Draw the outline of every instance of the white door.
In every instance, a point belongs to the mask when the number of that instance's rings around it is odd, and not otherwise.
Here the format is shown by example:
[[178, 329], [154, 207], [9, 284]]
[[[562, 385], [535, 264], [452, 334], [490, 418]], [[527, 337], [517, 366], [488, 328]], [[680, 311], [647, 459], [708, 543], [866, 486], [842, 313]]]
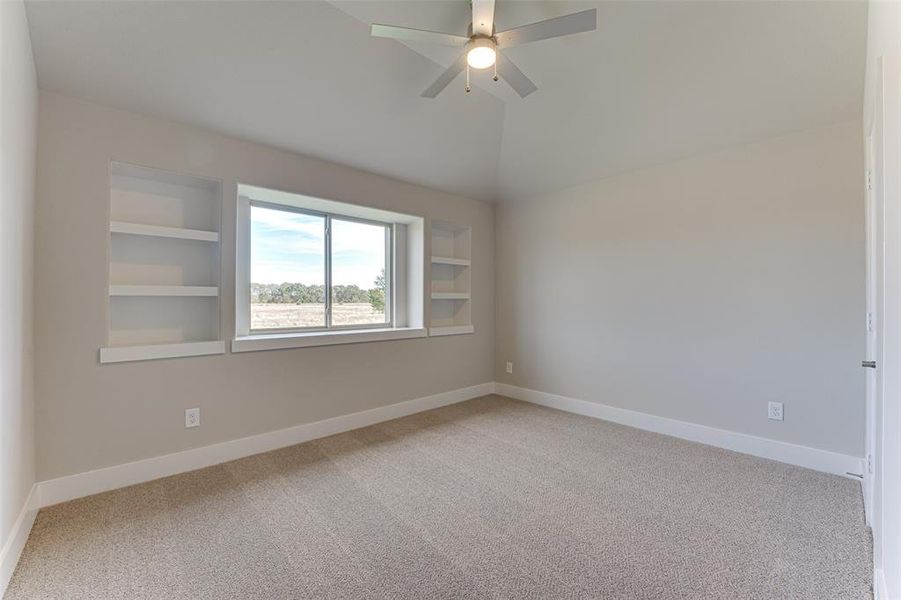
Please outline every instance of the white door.
[[872, 313], [872, 331], [868, 332], [867, 360], [875, 361], [876, 368], [868, 368], [866, 451], [873, 463], [867, 466], [865, 493], [869, 506], [869, 519], [874, 533], [874, 559], [876, 570], [876, 587], [880, 594], [894, 594], [893, 600], [901, 589], [901, 65], [895, 60], [882, 58], [878, 61], [872, 126], [867, 139], [868, 188], [867, 193], [867, 310]]
[[865, 325], [867, 333], [866, 354], [864, 366], [866, 370], [866, 440], [864, 474], [864, 488], [867, 524], [874, 528], [874, 480], [876, 448], [878, 444], [877, 417], [882, 408], [882, 391], [881, 370], [877, 368], [882, 361], [881, 330], [884, 303], [883, 274], [883, 251], [884, 201], [880, 190], [874, 190], [875, 181], [874, 136], [875, 132], [871, 130], [866, 139], [865, 157], [866, 167], [865, 179], [866, 195], [866, 280], [867, 284]]

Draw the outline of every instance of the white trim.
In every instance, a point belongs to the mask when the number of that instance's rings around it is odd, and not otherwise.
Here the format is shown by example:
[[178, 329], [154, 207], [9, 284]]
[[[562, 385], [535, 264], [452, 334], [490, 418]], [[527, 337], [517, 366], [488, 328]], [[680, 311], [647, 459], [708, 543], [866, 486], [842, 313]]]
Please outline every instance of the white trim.
[[879, 569], [874, 569], [873, 584], [874, 600], [898, 600], [899, 596], [892, 597], [889, 594], [883, 570]]
[[144, 224], [118, 221], [110, 221], [110, 233], [119, 234], [159, 237], [198, 241], [219, 242], [219, 233], [215, 231], [211, 231]]
[[219, 295], [219, 288], [215, 286], [190, 286], [168, 285], [109, 285], [109, 292], [110, 296], [143, 296], [148, 297], [165, 296], [188, 297], [215, 297]]
[[248, 199], [238, 194], [236, 207], [235, 254], [235, 336], [243, 336], [250, 333], [251, 288], [249, 278], [251, 261], [250, 204]]
[[449, 326], [433, 327], [429, 328], [429, 336], [435, 337], [436, 336], [442, 336], [466, 334], [474, 333], [474, 325], [462, 325], [460, 326]]
[[188, 342], [168, 344], [159, 344], [100, 348], [99, 359], [101, 364], [160, 359], [165, 358], [225, 354], [225, 341], [207, 341], [205, 342]]
[[338, 217], [345, 217], [390, 223], [412, 223], [423, 220], [421, 216], [395, 212], [341, 200], [326, 199], [307, 195], [301, 192], [281, 190], [238, 182], [238, 195], [252, 201], [297, 208], [308, 211], [331, 214]]
[[453, 390], [368, 410], [202, 447], [40, 482], [39, 487], [40, 506], [44, 507], [82, 497], [210, 466], [264, 452], [340, 433], [493, 393], [495, 383], [489, 382], [465, 388]]
[[411, 328], [391, 328], [360, 330], [332, 330], [326, 331], [282, 333], [276, 334], [260, 334], [238, 337], [233, 340], [231, 346], [232, 352], [271, 350], [320, 346], [426, 337], [428, 333], [426, 329], [421, 327]]
[[22, 552], [29, 536], [37, 514], [39, 505], [39, 487], [36, 483], [31, 489], [27, 498], [11, 530], [0, 551], [0, 599], [5, 593]]
[[496, 383], [496, 393], [520, 400], [565, 411], [588, 416], [734, 451], [846, 477], [848, 473], [862, 473], [864, 459], [833, 452], [711, 427], [611, 406], [528, 389], [502, 383]]
[[432, 292], [431, 297], [432, 300], [470, 300], [470, 292]]
[[872, 496], [873, 486], [873, 477], [868, 471], [866, 456], [862, 460], [862, 466], [863, 478], [862, 483], [865, 524], [869, 527], [873, 527], [872, 515], [873, 507], [873, 500]]
[[436, 256], [432, 255], [431, 260], [432, 264], [440, 264], [456, 266], [463, 266], [467, 267], [471, 265], [470, 259], [467, 259], [451, 257]]
[[873, 170], [870, 180], [878, 218], [876, 230], [877, 269], [876, 276], [877, 290], [875, 324], [878, 340], [873, 358], [877, 361], [874, 412], [867, 421], [867, 451], [872, 452], [874, 464], [873, 483], [872, 531], [874, 552], [874, 591], [881, 600], [901, 600], [901, 553], [897, 541], [901, 525], [901, 439], [898, 434], [901, 429], [901, 374], [898, 367], [901, 356], [901, 279], [899, 275], [901, 264], [901, 168], [901, 83], [901, 57], [892, 55], [874, 56], [873, 101], [866, 109], [875, 118], [871, 126], [873, 140], [867, 166]]
[[[37, 509], [86, 496], [202, 468], [402, 417], [494, 393], [529, 402], [770, 459], [841, 475], [850, 470], [856, 472], [862, 465], [862, 459], [826, 451], [709, 427], [528, 389], [501, 383], [489, 382], [481, 384], [271, 432], [36, 483], [0, 554], [0, 598], [4, 592], [33, 525]], [[882, 571], [874, 570], [875, 600], [899, 600], [889, 596]]]
[[[323, 216], [328, 223], [333, 219], [362, 221], [387, 227], [390, 232], [390, 243], [386, 243], [386, 276], [391, 283], [388, 303], [394, 328], [399, 329], [423, 326], [423, 289], [419, 284], [424, 274], [423, 257], [418, 255], [423, 250], [424, 218], [346, 202], [312, 197], [301, 193], [276, 190], [238, 182], [237, 187], [235, 262], [235, 341], [232, 346], [234, 352], [249, 350], [265, 350], [391, 339], [421, 336], [405, 335], [382, 338], [353, 340], [349, 338], [333, 339], [318, 343], [272, 344], [242, 343], [245, 338], [249, 341], [267, 334], [252, 331], [250, 319], [251, 307], [250, 257], [251, 235], [251, 206], [256, 203], [273, 209], [298, 211]], [[326, 231], [325, 278], [331, 278], [331, 233]]]

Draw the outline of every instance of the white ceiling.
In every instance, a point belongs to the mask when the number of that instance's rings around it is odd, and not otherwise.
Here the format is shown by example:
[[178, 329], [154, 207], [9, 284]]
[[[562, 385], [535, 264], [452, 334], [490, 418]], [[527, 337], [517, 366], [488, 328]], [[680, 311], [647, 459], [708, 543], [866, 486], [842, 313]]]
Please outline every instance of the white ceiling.
[[420, 99], [419, 94], [455, 58], [454, 49], [401, 43], [368, 37], [371, 21], [464, 34], [469, 18], [467, 0], [407, 1], [353, 1], [317, 2], [28, 2], [27, 10], [41, 87], [122, 108], [187, 123], [471, 197], [512, 200], [705, 151], [860, 117], [863, 82], [867, 6], [860, 2], [534, 2], [497, 0], [497, 30], [598, 6], [598, 31], [511, 49], [508, 55], [540, 88], [524, 100], [480, 72], [473, 93], [465, 95], [460, 77], [435, 100]]

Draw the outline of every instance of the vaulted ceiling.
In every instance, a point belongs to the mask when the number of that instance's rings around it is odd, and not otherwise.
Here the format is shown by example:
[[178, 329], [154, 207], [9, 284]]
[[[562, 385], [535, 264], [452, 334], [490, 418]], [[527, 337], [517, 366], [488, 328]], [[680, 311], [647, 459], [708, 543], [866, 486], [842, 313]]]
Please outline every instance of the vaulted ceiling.
[[455, 57], [454, 49], [370, 38], [369, 23], [376, 22], [464, 34], [469, 20], [467, 0], [328, 2], [28, 2], [27, 10], [41, 88], [190, 124], [447, 191], [487, 200], [515, 200], [637, 168], [724, 147], [861, 117], [867, 6], [861, 2], [536, 2], [497, 0], [496, 26], [500, 30], [597, 6], [598, 31], [509, 49], [509, 56], [540, 88], [524, 100], [484, 73], [476, 74], [474, 93], [464, 94], [462, 76], [433, 101], [418, 96]]

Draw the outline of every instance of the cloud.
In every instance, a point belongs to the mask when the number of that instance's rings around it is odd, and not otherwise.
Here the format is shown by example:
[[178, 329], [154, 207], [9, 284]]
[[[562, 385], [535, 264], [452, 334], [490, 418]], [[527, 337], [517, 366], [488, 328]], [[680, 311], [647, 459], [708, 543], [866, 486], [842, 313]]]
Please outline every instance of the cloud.
[[[321, 285], [324, 281], [324, 251], [325, 247], [324, 218], [313, 215], [253, 206], [251, 210], [251, 280], [256, 283], [274, 283], [293, 282]], [[337, 285], [355, 284], [364, 289], [371, 288], [385, 265], [385, 227], [333, 218], [332, 225], [332, 264], [333, 283]]]

